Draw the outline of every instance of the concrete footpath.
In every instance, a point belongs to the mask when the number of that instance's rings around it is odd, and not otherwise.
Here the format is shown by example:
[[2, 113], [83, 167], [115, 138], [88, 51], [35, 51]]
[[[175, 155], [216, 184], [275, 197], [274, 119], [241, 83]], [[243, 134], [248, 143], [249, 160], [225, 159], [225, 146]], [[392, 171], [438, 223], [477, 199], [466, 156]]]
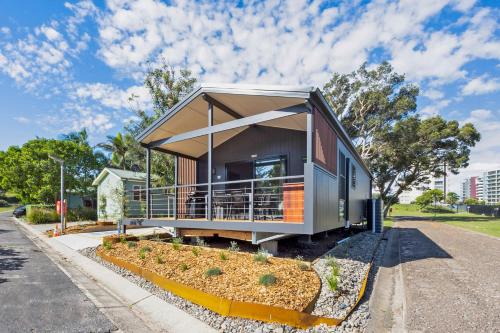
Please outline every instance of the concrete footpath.
[[72, 280], [97, 306], [103, 312], [124, 332], [166, 332], [173, 333], [218, 332], [199, 320], [141, 288], [114, 272], [86, 257], [68, 246], [57, 238], [49, 238], [41, 231], [21, 221], [15, 221], [22, 228], [35, 244], [39, 245], [48, 256], [59, 265]]

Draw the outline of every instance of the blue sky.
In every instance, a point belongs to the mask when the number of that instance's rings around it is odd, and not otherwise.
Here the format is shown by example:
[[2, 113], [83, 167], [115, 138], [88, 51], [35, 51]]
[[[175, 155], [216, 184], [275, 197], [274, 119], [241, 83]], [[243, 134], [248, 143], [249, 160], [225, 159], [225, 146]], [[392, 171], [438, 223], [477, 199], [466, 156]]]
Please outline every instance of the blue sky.
[[482, 170], [500, 167], [500, 62], [499, 1], [456, 0], [452, 1], [427, 0], [415, 1], [243, 1], [239, 2], [177, 1], [30, 1], [2, 1], [0, 8], [0, 149], [21, 144], [35, 136], [54, 137], [61, 133], [88, 128], [93, 144], [102, 141], [107, 134], [116, 134], [133, 115], [128, 99], [132, 93], [138, 96], [137, 105], [146, 109], [151, 105], [142, 83], [147, 66], [164, 60], [175, 67], [189, 67], [200, 81], [216, 82], [323, 85], [333, 71], [350, 72], [366, 60], [370, 65], [387, 59], [401, 73], [420, 86], [419, 111], [423, 116], [440, 114], [447, 118], [473, 122], [483, 134], [483, 140], [472, 152], [471, 166], [461, 175], [475, 174]]

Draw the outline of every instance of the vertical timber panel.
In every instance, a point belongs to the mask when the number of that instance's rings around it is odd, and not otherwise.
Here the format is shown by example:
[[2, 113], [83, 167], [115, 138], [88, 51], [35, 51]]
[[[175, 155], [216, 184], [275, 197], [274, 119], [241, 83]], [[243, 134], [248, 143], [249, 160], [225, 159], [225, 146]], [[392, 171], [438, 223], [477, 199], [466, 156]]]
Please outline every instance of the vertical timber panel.
[[326, 118], [318, 109], [314, 108], [314, 114], [313, 118], [314, 128], [314, 136], [313, 134], [314, 141], [313, 148], [314, 162], [327, 170], [337, 176], [337, 136], [335, 131]]

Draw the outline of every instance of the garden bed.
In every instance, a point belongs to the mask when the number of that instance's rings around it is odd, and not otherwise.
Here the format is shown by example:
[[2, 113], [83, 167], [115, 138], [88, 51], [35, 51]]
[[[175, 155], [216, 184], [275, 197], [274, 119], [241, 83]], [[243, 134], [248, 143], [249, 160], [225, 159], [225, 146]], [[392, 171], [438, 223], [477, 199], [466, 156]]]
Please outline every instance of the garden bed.
[[[135, 242], [122, 242], [111, 245], [107, 244], [107, 249], [102, 246], [97, 249], [97, 254], [102, 253], [143, 268], [169, 279], [195, 289], [226, 299], [237, 301], [262, 304], [299, 311], [304, 311], [314, 300], [320, 289], [320, 279], [313, 270], [301, 270], [298, 260], [271, 257], [267, 257], [267, 262], [258, 262], [253, 254], [186, 245], [177, 245], [145, 240]], [[267, 285], [263, 280], [266, 275], [276, 282]], [[129, 244], [136, 244], [132, 248]]]
[[[88, 223], [82, 222], [77, 225], [67, 226], [62, 234], [64, 235], [82, 233], [86, 233], [97, 232], [117, 230], [117, 225], [110, 222], [92, 222]], [[49, 237], [53, 237], [53, 230], [51, 229], [46, 231], [46, 233]], [[141, 227], [133, 227], [128, 229], [140, 228]]]

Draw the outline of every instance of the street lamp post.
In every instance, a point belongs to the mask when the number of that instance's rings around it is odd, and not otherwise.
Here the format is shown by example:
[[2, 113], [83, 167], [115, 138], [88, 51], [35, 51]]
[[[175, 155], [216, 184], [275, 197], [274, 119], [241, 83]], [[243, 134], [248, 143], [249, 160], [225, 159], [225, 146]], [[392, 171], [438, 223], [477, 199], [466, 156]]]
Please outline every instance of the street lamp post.
[[61, 233], [63, 232], [65, 227], [64, 224], [64, 214], [65, 216], [64, 207], [64, 160], [54, 155], [49, 154], [49, 158], [60, 164], [60, 192], [61, 190], [60, 197], [60, 215]]

